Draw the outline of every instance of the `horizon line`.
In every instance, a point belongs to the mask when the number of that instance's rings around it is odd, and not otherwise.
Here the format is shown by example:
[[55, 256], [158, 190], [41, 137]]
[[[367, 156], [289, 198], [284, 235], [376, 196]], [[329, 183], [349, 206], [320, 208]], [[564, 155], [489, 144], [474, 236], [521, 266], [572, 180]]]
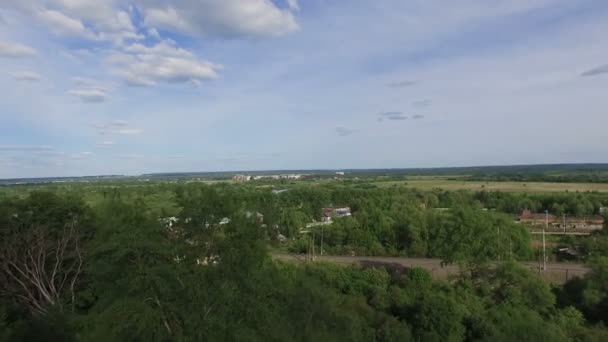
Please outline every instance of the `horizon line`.
[[191, 174], [231, 174], [279, 172], [283, 173], [309, 171], [323, 171], [327, 172], [334, 171], [353, 171], [398, 170], [408, 171], [423, 170], [439, 170], [462, 169], [497, 168], [504, 167], [534, 167], [569, 166], [604, 166], [608, 167], [608, 162], [592, 162], [590, 163], [551, 163], [529, 164], [510, 164], [488, 165], [452, 166], [426, 167], [409, 167], [375, 168], [322, 168], [300, 169], [283, 169], [237, 170], [213, 171], [187, 171], [165, 172], [142, 173], [134, 175], [120, 174], [106, 174], [92, 175], [70, 176], [56, 176], [34, 177], [10, 178], [0, 178], [0, 182], [4, 181], [27, 180], [56, 179], [93, 178], [117, 178], [121, 177], [128, 178], [149, 176]]

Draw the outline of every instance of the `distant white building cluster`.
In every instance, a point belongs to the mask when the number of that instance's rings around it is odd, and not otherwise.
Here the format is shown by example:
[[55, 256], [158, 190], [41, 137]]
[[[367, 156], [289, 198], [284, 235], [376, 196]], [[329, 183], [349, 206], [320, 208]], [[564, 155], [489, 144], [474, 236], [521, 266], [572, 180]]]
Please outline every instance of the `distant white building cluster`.
[[246, 175], [234, 175], [232, 178], [233, 181], [240, 182], [247, 181], [251, 180], [252, 176]]
[[301, 178], [306, 175], [298, 174], [280, 174], [278, 175], [258, 175], [254, 176], [248, 175], [236, 175], [231, 178], [235, 181], [240, 182], [241, 182], [253, 180], [270, 179], [276, 180], [283, 179], [287, 179], [296, 180], [301, 179]]

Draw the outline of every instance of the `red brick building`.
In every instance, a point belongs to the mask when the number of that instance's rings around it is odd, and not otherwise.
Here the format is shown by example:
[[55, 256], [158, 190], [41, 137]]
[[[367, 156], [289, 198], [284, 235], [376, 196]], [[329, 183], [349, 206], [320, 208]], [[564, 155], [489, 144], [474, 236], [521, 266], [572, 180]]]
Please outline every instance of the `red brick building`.
[[560, 217], [552, 214], [538, 213], [533, 213], [528, 210], [524, 210], [519, 217], [519, 222], [525, 224], [535, 227], [545, 227], [546, 224], [549, 229], [573, 229], [596, 230], [603, 228], [604, 221], [604, 217], [600, 216], [590, 216], [582, 217], [564, 216]]

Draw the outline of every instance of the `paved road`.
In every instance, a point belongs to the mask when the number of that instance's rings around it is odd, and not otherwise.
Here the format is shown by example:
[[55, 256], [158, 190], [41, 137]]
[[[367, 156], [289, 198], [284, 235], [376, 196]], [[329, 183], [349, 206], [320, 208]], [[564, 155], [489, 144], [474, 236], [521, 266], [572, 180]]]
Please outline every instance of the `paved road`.
[[[421, 258], [387, 257], [353, 256], [316, 256], [314, 261], [346, 265], [377, 266], [385, 266], [398, 269], [403, 268], [420, 267], [426, 269], [433, 275], [439, 278], [444, 278], [450, 275], [458, 274], [459, 270], [458, 265], [447, 265], [441, 266], [441, 259]], [[543, 272], [539, 272], [539, 266], [537, 262], [523, 262], [522, 265], [539, 274], [542, 278], [554, 283], [562, 283], [574, 276], [581, 276], [588, 272], [589, 268], [583, 264], [571, 263], [547, 263], [547, 270]], [[305, 256], [301, 255], [287, 254], [276, 254], [271, 256], [276, 260], [281, 260], [289, 262], [306, 262]]]
[[[590, 232], [566, 232], [550, 231], [546, 231], [545, 234], [548, 235], [564, 235], [583, 236], [587, 236], [591, 234]], [[541, 231], [531, 231], [531, 234], [536, 235], [541, 235], [544, 233]]]

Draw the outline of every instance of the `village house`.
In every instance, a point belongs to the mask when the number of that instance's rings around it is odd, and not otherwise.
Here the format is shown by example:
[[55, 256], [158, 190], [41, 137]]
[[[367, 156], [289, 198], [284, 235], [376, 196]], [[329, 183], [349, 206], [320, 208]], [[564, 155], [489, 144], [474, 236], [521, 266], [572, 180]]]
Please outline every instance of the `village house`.
[[250, 219], [251, 218], [255, 216], [257, 222], [261, 224], [263, 223], [264, 219], [264, 215], [258, 212], [246, 211], [245, 214], [246, 218]]
[[323, 216], [322, 219], [324, 221], [331, 221], [333, 217], [334, 218], [348, 217], [351, 216], [351, 211], [350, 207], [327, 207], [322, 209]]

